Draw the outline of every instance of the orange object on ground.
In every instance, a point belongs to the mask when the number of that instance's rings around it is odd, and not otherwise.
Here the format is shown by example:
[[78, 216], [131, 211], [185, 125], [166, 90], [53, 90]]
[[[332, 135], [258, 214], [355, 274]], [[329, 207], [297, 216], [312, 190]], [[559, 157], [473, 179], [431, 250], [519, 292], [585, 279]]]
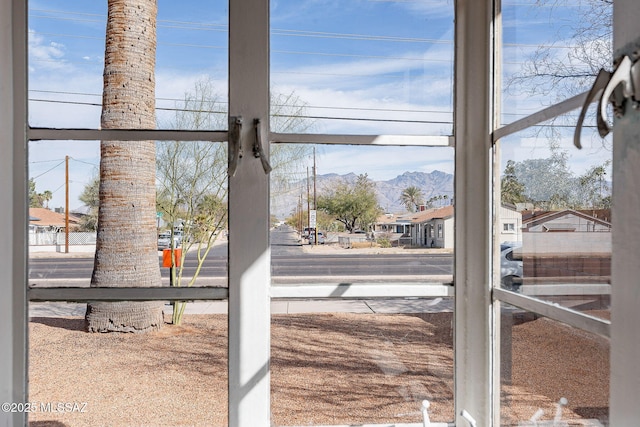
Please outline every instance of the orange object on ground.
[[181, 261], [182, 249], [180, 248], [173, 249], [175, 258], [175, 264], [172, 263], [171, 249], [164, 249], [163, 251], [162, 266], [170, 268], [171, 267], [181, 267]]

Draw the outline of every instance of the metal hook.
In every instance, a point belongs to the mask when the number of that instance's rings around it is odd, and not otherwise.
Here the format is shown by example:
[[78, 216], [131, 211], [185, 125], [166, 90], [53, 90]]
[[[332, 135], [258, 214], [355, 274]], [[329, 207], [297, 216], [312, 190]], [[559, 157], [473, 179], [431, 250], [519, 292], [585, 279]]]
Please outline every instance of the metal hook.
[[260, 119], [256, 118], [254, 121], [255, 138], [253, 146], [253, 153], [255, 158], [260, 158], [265, 174], [269, 174], [271, 172], [272, 168], [269, 163], [263, 150], [263, 146], [262, 142], [261, 133]]
[[228, 165], [228, 176], [231, 177], [235, 176], [239, 160], [243, 155], [243, 149], [241, 144], [240, 137], [243, 120], [241, 116], [229, 118], [230, 129], [229, 134]]
[[[622, 84], [622, 94], [625, 99], [633, 97], [634, 94], [631, 79], [631, 69], [633, 64], [628, 56], [624, 56], [617, 68], [611, 76], [606, 86], [600, 99], [598, 111], [599, 111], [598, 118], [599, 121], [598, 126], [599, 133], [601, 137], [605, 137], [610, 131], [606, 109], [607, 104], [611, 96], [618, 85]], [[615, 106], [622, 106], [623, 100], [615, 100]], [[600, 119], [602, 122], [605, 126], [601, 126]]]
[[[625, 102], [630, 100], [634, 109], [640, 109], [640, 61], [636, 60], [635, 62], [628, 56], [623, 56], [620, 60], [613, 73], [601, 69], [593, 85], [586, 98], [579, 116], [574, 135], [574, 144], [578, 149], [582, 148], [580, 141], [580, 135], [584, 118], [589, 105], [592, 102], [597, 98], [601, 89], [603, 94], [599, 98], [597, 113], [597, 127], [600, 136], [604, 138], [610, 133], [611, 129], [607, 115], [607, 106], [610, 101], [612, 103], [616, 117], [620, 117], [624, 114]], [[633, 57], [637, 58], [638, 54], [634, 52]]]
[[[574, 144], [578, 149], [582, 148], [580, 140], [582, 127], [584, 119], [590, 104], [600, 95], [602, 90], [607, 86], [611, 78], [611, 73], [603, 69], [602, 68], [599, 72], [593, 85], [586, 97], [578, 119], [574, 133]], [[598, 125], [600, 128], [600, 120], [598, 120]], [[600, 119], [599, 114], [598, 117]], [[606, 122], [604, 122], [606, 126]]]

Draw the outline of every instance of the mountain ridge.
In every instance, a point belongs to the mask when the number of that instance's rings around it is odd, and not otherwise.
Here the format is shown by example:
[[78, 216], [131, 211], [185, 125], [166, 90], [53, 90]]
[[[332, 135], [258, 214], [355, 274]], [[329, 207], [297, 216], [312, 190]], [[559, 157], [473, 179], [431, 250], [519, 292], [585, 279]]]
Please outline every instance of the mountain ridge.
[[[432, 197], [447, 196], [447, 200], [436, 201], [435, 207], [439, 207], [438, 203], [449, 204], [453, 197], [453, 175], [439, 170], [430, 172], [406, 171], [389, 180], [370, 180], [374, 183], [379, 204], [386, 213], [405, 213], [406, 209], [399, 199], [403, 190], [409, 187], [414, 186], [422, 190], [425, 202]], [[324, 189], [338, 182], [355, 183], [358, 174], [351, 172], [345, 174], [329, 173], [316, 176], [316, 191], [320, 195]], [[288, 195], [280, 197], [271, 212], [281, 219], [291, 215], [291, 208], [298, 204], [300, 195]], [[306, 188], [306, 178], [293, 184], [291, 188]], [[306, 193], [302, 196], [306, 199]]]

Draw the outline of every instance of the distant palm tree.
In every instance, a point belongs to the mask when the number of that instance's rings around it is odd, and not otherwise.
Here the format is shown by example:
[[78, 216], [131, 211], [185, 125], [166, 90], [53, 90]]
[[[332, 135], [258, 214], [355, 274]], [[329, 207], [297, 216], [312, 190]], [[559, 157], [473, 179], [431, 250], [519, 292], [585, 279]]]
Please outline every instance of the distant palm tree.
[[[157, 250], [155, 170], [155, 141], [101, 141], [101, 150], [98, 223], [96, 251], [91, 287], [160, 287], [161, 283]], [[101, 124], [102, 129], [155, 129], [155, 68], [157, 0], [109, 0], [107, 24]], [[136, 332], [158, 329], [163, 325], [163, 302], [93, 302], [88, 304], [85, 320], [87, 330], [93, 332], [121, 331]]]
[[411, 186], [404, 189], [401, 194], [400, 199], [401, 202], [406, 208], [409, 212], [413, 212], [417, 211], [420, 205], [424, 204], [424, 196], [422, 192], [417, 186]]
[[44, 206], [44, 207], [48, 209], [49, 207], [48, 203], [52, 198], [52, 192], [49, 190], [45, 190], [42, 194], [42, 198]]

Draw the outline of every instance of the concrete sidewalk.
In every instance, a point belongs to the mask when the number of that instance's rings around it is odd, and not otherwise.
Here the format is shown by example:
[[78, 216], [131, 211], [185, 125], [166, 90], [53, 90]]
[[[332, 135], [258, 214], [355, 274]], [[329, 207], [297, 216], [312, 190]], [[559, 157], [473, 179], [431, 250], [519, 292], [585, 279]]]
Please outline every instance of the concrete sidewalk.
[[[328, 313], [336, 312], [359, 313], [379, 313], [383, 314], [449, 312], [453, 310], [453, 298], [437, 298], [421, 299], [406, 298], [402, 299], [388, 299], [342, 300], [334, 299], [312, 300], [272, 300], [271, 305], [271, 314]], [[30, 303], [29, 310], [30, 317], [84, 317], [86, 307], [86, 303], [44, 302]], [[227, 314], [227, 301], [202, 301], [188, 303], [185, 314]], [[169, 304], [165, 304], [165, 313], [171, 313], [173, 307]]]

